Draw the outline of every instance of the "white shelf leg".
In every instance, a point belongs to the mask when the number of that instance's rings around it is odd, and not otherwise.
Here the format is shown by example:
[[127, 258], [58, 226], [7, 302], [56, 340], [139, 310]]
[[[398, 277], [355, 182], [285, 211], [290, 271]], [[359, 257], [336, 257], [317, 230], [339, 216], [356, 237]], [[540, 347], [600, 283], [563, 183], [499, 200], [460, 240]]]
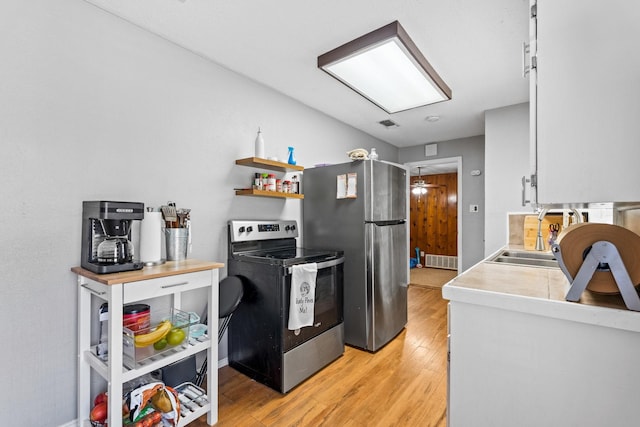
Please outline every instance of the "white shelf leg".
[[91, 293], [81, 285], [86, 284], [86, 278], [78, 275], [78, 383], [77, 406], [77, 416], [80, 423], [84, 420], [88, 419], [91, 407], [90, 386], [90, 378], [91, 368], [84, 355], [85, 350], [90, 348], [91, 320]]
[[123, 285], [121, 284], [109, 285], [109, 314], [108, 331], [109, 335], [108, 342], [109, 347], [108, 352], [108, 367], [110, 374], [110, 380], [108, 383], [108, 425], [111, 427], [122, 427], [122, 407], [121, 403], [123, 392], [122, 376], [123, 370]]
[[212, 285], [208, 289], [208, 311], [207, 315], [208, 321], [208, 332], [211, 342], [211, 344], [207, 350], [207, 358], [208, 362], [207, 369], [207, 393], [210, 403], [210, 410], [207, 416], [207, 422], [210, 426], [216, 424], [218, 420], [218, 349], [217, 336], [219, 303], [219, 275], [218, 270], [212, 270]]

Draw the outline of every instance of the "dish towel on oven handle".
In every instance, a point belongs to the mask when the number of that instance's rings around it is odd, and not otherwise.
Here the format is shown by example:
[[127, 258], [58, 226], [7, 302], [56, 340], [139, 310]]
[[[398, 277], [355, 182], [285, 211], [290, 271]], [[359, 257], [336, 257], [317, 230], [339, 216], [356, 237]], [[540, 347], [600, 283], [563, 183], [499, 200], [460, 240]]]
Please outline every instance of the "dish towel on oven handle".
[[292, 266], [292, 274], [289, 313], [288, 326], [288, 330], [296, 330], [308, 326], [312, 326], [314, 321], [315, 287], [316, 287], [317, 267], [317, 263], [305, 263]]

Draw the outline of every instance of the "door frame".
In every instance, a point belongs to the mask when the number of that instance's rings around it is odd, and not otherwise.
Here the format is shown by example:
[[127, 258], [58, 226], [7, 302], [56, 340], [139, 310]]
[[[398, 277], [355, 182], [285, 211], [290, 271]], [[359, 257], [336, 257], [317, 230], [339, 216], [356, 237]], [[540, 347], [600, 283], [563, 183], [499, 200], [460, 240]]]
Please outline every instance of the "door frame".
[[458, 259], [457, 268], [457, 273], [460, 274], [461, 270], [463, 254], [462, 245], [462, 202], [461, 204], [462, 196], [462, 156], [458, 156], [454, 157], [442, 158], [403, 163], [409, 172], [408, 180], [410, 183], [410, 172], [412, 168], [416, 168], [419, 166], [423, 166], [436, 165], [446, 163], [456, 163], [458, 176], [457, 183], [457, 192], [458, 196], [457, 205], [457, 245], [458, 251], [457, 255]]

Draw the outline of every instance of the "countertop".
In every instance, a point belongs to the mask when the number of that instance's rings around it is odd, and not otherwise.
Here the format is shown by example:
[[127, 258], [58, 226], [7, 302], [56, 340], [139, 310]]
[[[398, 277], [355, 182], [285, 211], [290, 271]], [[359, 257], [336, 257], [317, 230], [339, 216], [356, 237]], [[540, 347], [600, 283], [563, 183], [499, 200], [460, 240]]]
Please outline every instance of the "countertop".
[[585, 290], [579, 302], [569, 302], [564, 299], [570, 284], [566, 277], [559, 268], [549, 268], [498, 263], [484, 260], [444, 285], [442, 292], [444, 298], [449, 300], [495, 307], [551, 317], [640, 332], [640, 313], [628, 310], [620, 295], [601, 295]]
[[106, 285], [133, 282], [169, 276], [208, 270], [218, 269], [224, 267], [224, 263], [197, 260], [193, 259], [189, 259], [182, 261], [168, 261], [160, 265], [145, 267], [143, 269], [130, 271], [107, 274], [98, 274], [85, 269], [81, 267], [74, 267], [70, 270], [77, 274]]

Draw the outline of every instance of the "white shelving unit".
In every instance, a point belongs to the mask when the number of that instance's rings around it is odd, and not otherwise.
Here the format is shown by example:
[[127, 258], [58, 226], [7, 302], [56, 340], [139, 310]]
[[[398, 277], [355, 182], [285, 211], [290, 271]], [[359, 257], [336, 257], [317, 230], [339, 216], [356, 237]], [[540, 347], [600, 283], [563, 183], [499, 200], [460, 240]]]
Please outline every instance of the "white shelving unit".
[[[138, 271], [99, 275], [79, 267], [71, 268], [78, 276], [78, 399], [77, 415], [80, 425], [89, 426], [89, 417], [92, 401], [90, 394], [91, 370], [95, 372], [107, 381], [108, 396], [122, 396], [124, 383], [201, 351], [206, 351], [208, 360], [207, 389], [206, 403], [193, 410], [189, 410], [180, 419], [179, 426], [185, 426], [206, 413], [209, 426], [217, 422], [218, 403], [217, 392], [218, 381], [217, 372], [217, 342], [212, 342], [208, 337], [190, 340], [186, 347], [168, 351], [137, 364], [135, 370], [123, 366], [123, 305], [142, 300], [163, 296], [171, 296], [174, 308], [180, 309], [182, 293], [208, 287], [208, 319], [218, 319], [218, 270], [224, 264], [191, 260], [178, 262], [171, 262], [158, 266], [148, 267]], [[96, 356], [95, 343], [91, 343], [91, 324], [98, 321], [97, 316], [91, 309], [94, 296], [109, 303], [108, 359], [104, 361]], [[109, 427], [122, 427], [122, 408], [119, 399], [109, 399], [108, 422]]]

